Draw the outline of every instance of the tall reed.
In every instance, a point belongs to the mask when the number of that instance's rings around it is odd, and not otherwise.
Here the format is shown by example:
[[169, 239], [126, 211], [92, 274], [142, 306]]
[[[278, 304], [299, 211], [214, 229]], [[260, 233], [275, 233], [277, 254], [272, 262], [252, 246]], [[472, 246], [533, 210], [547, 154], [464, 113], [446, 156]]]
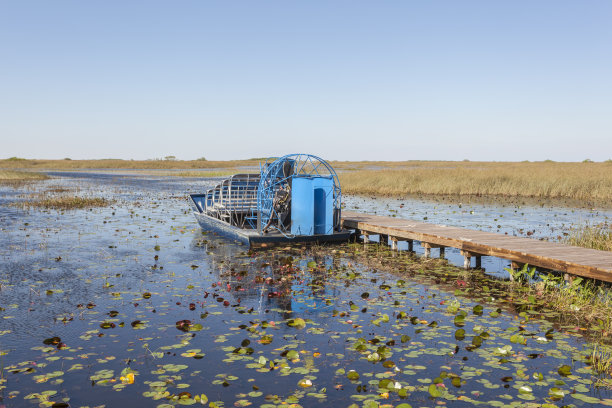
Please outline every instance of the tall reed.
[[339, 173], [343, 192], [353, 194], [400, 196], [415, 194], [444, 195], [466, 195], [512, 197], [557, 198], [569, 198], [581, 200], [612, 200], [612, 163], [568, 163], [546, 162], [507, 163], [495, 162], [430, 162], [429, 165], [418, 163], [414, 166], [396, 169], [364, 170]]
[[32, 181], [39, 180], [43, 180], [49, 178], [45, 174], [34, 172], [20, 171], [0, 170], [0, 183], [5, 184], [20, 182]]
[[612, 225], [605, 223], [595, 225], [587, 225], [573, 229], [569, 236], [565, 238], [565, 243], [572, 245], [606, 251], [612, 251]]

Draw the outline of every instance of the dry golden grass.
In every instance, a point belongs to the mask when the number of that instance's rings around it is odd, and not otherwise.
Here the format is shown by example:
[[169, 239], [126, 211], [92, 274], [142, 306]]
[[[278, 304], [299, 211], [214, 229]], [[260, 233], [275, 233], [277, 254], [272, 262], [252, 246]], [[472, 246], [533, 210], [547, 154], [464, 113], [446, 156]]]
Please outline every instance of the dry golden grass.
[[46, 175], [41, 173], [24, 171], [20, 171], [0, 170], [0, 185], [10, 185], [8, 186], [18, 187], [26, 183], [36, 181], [48, 179]]
[[602, 224], [593, 226], [589, 225], [574, 229], [570, 235], [565, 239], [565, 243], [576, 246], [608, 251], [612, 251], [612, 226], [605, 224]]
[[49, 178], [44, 174], [33, 172], [20, 171], [16, 171], [0, 170], [0, 180], [5, 181], [18, 181], [37, 180], [41, 180]]
[[104, 207], [112, 204], [112, 201], [104, 198], [96, 197], [64, 196], [46, 196], [40, 199], [27, 200], [23, 202], [15, 203], [15, 205], [23, 206], [29, 208], [39, 208], [64, 210], [79, 209], [99, 207]]
[[[612, 161], [602, 162], [570, 163], [546, 161], [542, 162], [460, 162], [442, 161], [364, 162], [336, 161], [330, 163], [339, 173], [343, 193], [394, 196], [403, 196], [416, 194], [435, 195], [553, 198], [565, 198], [583, 201], [612, 200]], [[98, 160], [30, 160], [14, 159], [0, 160], [0, 168], [13, 169], [145, 169], [156, 170], [185, 169], [185, 172], [170, 172], [161, 175], [184, 177], [218, 177], [230, 175], [240, 171], [235, 169], [244, 166], [258, 166], [261, 159], [222, 161], [195, 160], [191, 161], [169, 160], [153, 160], [141, 161], [110, 159]], [[199, 172], [194, 169], [221, 169], [217, 172]]]
[[339, 173], [343, 193], [396, 196], [402, 196], [414, 194], [443, 195], [467, 195], [513, 197], [559, 198], [569, 198], [581, 200], [612, 200], [612, 163], [578, 163], [532, 162], [511, 163], [507, 162], [418, 162], [412, 163], [404, 162], [404, 168], [376, 170], [363, 170]]
[[169, 172], [165, 172], [158, 175], [165, 176], [177, 177], [194, 178], [201, 178], [220, 177], [224, 177], [233, 175], [241, 172], [240, 170], [230, 169], [231, 170], [213, 171], [189, 171]]
[[57, 160], [17, 159], [13, 158], [9, 159], [0, 160], [0, 168], [7, 169], [65, 169], [63, 170], [76, 169], [191, 169], [214, 168], [223, 168], [245, 166], [258, 165], [259, 161], [254, 159], [230, 161], [218, 161], [196, 160], [189, 161], [173, 160], [128, 160], [112, 159], [90, 160]]

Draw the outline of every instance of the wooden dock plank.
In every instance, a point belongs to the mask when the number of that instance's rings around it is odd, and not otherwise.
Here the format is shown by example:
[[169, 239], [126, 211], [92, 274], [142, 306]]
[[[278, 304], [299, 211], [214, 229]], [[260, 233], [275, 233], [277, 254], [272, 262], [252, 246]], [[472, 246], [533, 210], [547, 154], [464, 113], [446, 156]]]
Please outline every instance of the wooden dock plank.
[[530, 238], [510, 236], [491, 232], [471, 230], [457, 227], [424, 223], [424, 222], [344, 211], [342, 217], [344, 227], [358, 229], [371, 235], [379, 234], [394, 237], [399, 241], [406, 240], [414, 240], [433, 245], [456, 248], [476, 255], [493, 256], [516, 262], [600, 280], [612, 283], [612, 252], [570, 246], [558, 243], [538, 240]]

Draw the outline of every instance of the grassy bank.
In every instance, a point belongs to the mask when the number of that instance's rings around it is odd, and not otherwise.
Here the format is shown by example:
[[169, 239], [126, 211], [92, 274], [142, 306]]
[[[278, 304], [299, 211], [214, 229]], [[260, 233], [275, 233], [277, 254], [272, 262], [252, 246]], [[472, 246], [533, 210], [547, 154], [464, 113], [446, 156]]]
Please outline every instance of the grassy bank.
[[605, 223], [597, 225], [587, 225], [573, 230], [569, 236], [565, 239], [565, 243], [571, 245], [595, 249], [599, 250], [612, 251], [612, 226]]
[[612, 200], [612, 162], [592, 163], [525, 162], [517, 163], [491, 162], [416, 162], [403, 168], [375, 170], [359, 170], [340, 173], [340, 179], [343, 192], [350, 194], [401, 196], [416, 194], [433, 195], [465, 195], [511, 197], [564, 198], [583, 200]]
[[44, 174], [33, 172], [20, 171], [0, 170], [0, 184], [13, 184], [47, 179], [49, 177]]
[[67, 160], [24, 159], [13, 158], [9, 159], [0, 160], [0, 169], [55, 169], [60, 170], [93, 169], [195, 169], [218, 168], [228, 168], [244, 166], [255, 166], [259, 165], [259, 161], [254, 159], [245, 160], [225, 161], [191, 160], [192, 161], [172, 160], [129, 160], [111, 159], [89, 160]]

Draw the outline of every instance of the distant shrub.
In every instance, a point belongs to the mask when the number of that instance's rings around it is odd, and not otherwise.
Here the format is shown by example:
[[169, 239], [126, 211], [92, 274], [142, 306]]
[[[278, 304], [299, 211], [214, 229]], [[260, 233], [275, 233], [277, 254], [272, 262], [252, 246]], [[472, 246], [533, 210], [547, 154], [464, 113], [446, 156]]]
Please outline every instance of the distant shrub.
[[592, 160], [587, 158], [588, 159], [583, 160], [582, 163], [593, 163], [593, 162]]
[[62, 160], [68, 160], [69, 161], [73, 159], [67, 157]]
[[16, 157], [11, 157], [5, 160], [9, 161], [24, 161], [27, 159]]

